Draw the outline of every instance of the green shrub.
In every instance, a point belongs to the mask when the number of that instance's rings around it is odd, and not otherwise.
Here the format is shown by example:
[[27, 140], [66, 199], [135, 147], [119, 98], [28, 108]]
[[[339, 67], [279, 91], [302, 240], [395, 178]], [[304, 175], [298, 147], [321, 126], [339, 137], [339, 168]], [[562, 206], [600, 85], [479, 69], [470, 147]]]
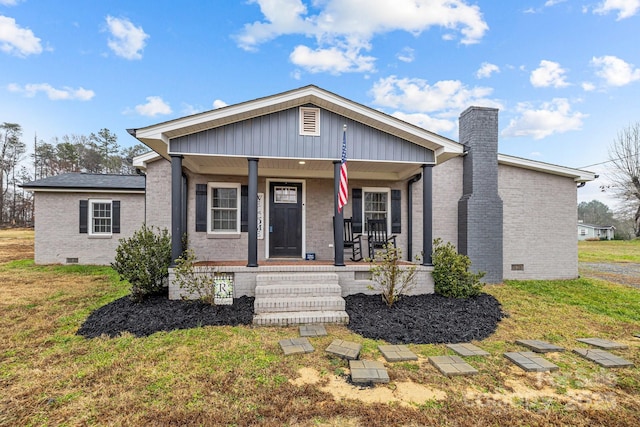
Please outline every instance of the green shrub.
[[402, 255], [400, 248], [395, 247], [392, 243], [388, 243], [382, 251], [378, 251], [376, 256], [375, 263], [370, 268], [373, 284], [368, 288], [380, 292], [383, 300], [388, 306], [392, 306], [402, 295], [407, 293], [412, 289], [415, 284], [416, 264], [405, 266], [398, 265]]
[[181, 289], [185, 290], [190, 295], [196, 295], [200, 301], [214, 306], [216, 297], [215, 276], [215, 269], [207, 266], [200, 266], [196, 265], [197, 259], [192, 249], [187, 249], [180, 258], [176, 260], [174, 283]]
[[131, 238], [119, 239], [120, 244], [116, 250], [116, 256], [112, 266], [119, 274], [121, 280], [127, 280], [131, 286], [131, 299], [139, 302], [149, 295], [163, 291], [171, 262], [171, 240], [167, 230], [154, 227], [147, 227], [144, 223], [140, 230], [136, 231]]
[[433, 243], [433, 253], [432, 260], [434, 267], [432, 275], [434, 280], [435, 292], [446, 297], [465, 298], [476, 296], [480, 294], [483, 286], [480, 280], [485, 274], [484, 272], [474, 273], [468, 270], [472, 263], [467, 256], [458, 253], [452, 243], [448, 242], [444, 244], [441, 238], [436, 238]]

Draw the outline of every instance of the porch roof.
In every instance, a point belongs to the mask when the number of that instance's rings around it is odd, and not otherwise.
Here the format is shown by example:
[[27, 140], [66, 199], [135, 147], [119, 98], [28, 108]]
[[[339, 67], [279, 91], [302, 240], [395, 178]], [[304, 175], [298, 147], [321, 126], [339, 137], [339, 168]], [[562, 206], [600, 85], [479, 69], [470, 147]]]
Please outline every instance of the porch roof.
[[[309, 85], [298, 89], [197, 114], [137, 129], [130, 129], [129, 133], [151, 148], [164, 158], [169, 158], [168, 150], [169, 140], [203, 131], [300, 106], [311, 104], [395, 136], [433, 151], [435, 155], [435, 162], [440, 163], [463, 153], [464, 147], [459, 143], [371, 108], [347, 99], [313, 85]], [[198, 160], [191, 155], [185, 166], [211, 162], [209, 160]], [[325, 168], [331, 173], [331, 162], [318, 162], [323, 172]], [[380, 171], [377, 164], [373, 169], [369, 163], [360, 166], [370, 172]], [[406, 164], [398, 164], [392, 168], [395, 175], [400, 171], [406, 169]], [[292, 170], [291, 166], [298, 163], [293, 159], [288, 159], [287, 170]], [[236, 167], [233, 159], [229, 159], [229, 167]], [[214, 164], [210, 167], [228, 167], [223, 164]], [[268, 169], [280, 169], [280, 167], [268, 165]], [[306, 164], [314, 163], [310, 161]]]

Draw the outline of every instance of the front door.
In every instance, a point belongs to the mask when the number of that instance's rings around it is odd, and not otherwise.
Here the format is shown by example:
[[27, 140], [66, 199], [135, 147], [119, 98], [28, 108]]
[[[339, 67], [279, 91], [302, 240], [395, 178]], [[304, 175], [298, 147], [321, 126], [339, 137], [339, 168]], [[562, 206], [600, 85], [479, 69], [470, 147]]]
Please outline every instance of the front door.
[[270, 198], [269, 205], [269, 257], [302, 257], [302, 183], [271, 182], [269, 189]]

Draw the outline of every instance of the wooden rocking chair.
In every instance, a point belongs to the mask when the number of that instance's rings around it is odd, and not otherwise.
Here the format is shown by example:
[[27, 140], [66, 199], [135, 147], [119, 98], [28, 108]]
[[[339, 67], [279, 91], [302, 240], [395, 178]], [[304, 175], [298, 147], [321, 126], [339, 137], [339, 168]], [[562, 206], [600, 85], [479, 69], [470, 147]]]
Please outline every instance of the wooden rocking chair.
[[371, 260], [375, 260], [375, 249], [380, 248], [384, 248], [388, 243], [392, 243], [394, 248], [396, 247], [396, 236], [394, 235], [388, 236], [387, 229], [387, 218], [383, 219], [369, 219], [367, 222], [367, 229], [368, 245], [369, 257]]
[[353, 261], [360, 261], [363, 259], [362, 254], [362, 236], [358, 234], [354, 236], [353, 231], [351, 218], [344, 218], [344, 248], [346, 249], [350, 248], [352, 251], [352, 256], [350, 259]]

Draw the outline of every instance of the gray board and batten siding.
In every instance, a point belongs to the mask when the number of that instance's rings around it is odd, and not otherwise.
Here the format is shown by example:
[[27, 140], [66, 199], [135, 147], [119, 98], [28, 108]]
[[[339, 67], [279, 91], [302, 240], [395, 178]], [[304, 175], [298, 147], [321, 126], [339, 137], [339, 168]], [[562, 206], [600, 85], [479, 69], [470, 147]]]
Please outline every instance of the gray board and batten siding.
[[[170, 140], [169, 151], [175, 154], [192, 154], [255, 157], [267, 157], [311, 159], [339, 159], [341, 155], [341, 148], [343, 136], [343, 125], [347, 124], [347, 159], [420, 163], [434, 163], [433, 151], [398, 137], [344, 117], [324, 109], [320, 109], [320, 136], [299, 135], [299, 109], [297, 107], [259, 117], [253, 118], [212, 129], [176, 138]], [[316, 108], [311, 105], [306, 106]]]

